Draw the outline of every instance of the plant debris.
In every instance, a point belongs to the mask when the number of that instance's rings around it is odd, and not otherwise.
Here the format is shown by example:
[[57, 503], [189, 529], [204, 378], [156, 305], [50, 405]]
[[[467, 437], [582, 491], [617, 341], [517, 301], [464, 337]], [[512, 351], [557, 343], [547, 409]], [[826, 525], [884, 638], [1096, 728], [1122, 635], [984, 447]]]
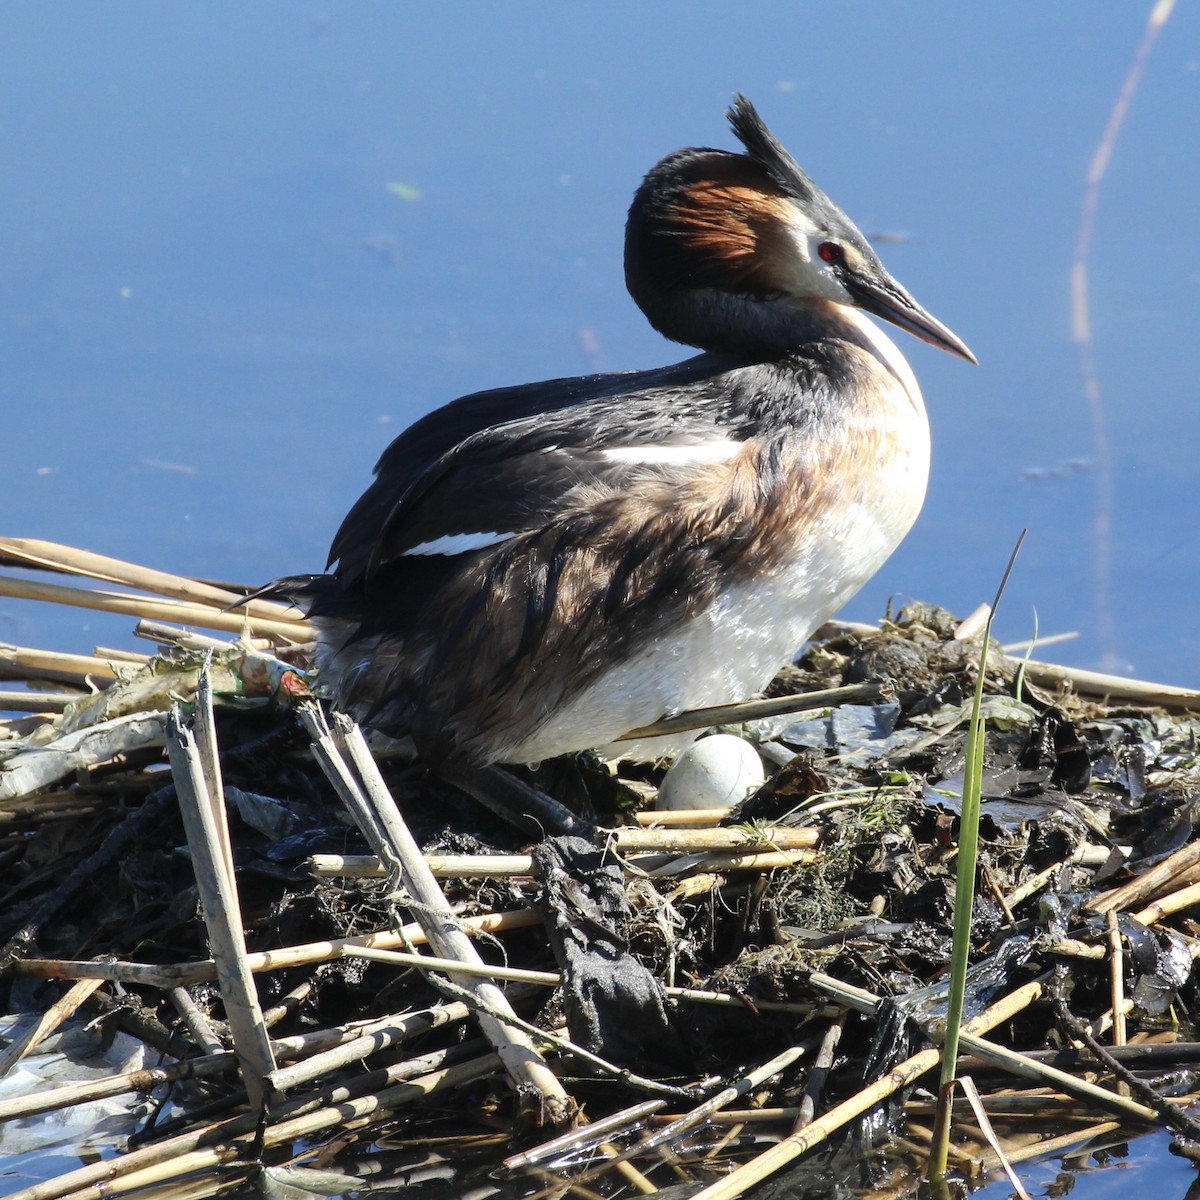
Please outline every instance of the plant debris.
[[[338, 720], [325, 726], [305, 671], [311, 631], [298, 613], [260, 600], [244, 615], [237, 592], [45, 543], [0, 538], [2, 561], [91, 577], [105, 590], [2, 577], [0, 592], [138, 614], [154, 654], [98, 650], [90, 657], [3, 646], [0, 736], [0, 989], [0, 1148], [15, 1156], [64, 1136], [55, 1153], [102, 1145], [104, 1156], [46, 1180], [30, 1158], [23, 1200], [180, 1188], [200, 1197], [249, 1181], [321, 1195], [388, 1187], [427, 1197], [651, 1193], [735, 1197], [779, 1170], [788, 1195], [850, 1195], [904, 1185], [923, 1164], [945, 1007], [959, 805], [979, 624], [918, 604], [875, 627], [831, 625], [762, 700], [698, 714], [693, 723], [746, 738], [762, 755], [767, 781], [732, 812], [653, 808], [665, 765], [578, 759], [448, 780]], [[1007, 657], [988, 654], [983, 824], [962, 1059], [979, 1095], [956, 1103], [952, 1166], [971, 1184], [1038, 1153], [1116, 1143], [1143, 1128], [1169, 1127], [1192, 1153], [1186, 1112], [1200, 1058], [1194, 1030], [1200, 894], [1200, 694]]]

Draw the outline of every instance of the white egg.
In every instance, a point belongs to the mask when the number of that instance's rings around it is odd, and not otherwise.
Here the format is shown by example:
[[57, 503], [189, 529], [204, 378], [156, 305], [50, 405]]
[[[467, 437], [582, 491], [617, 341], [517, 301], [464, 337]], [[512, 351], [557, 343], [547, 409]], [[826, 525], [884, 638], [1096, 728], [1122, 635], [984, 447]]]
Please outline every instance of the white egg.
[[763, 762], [752, 744], [732, 734], [714, 734], [695, 743], [679, 755], [667, 772], [659, 789], [657, 807], [661, 809], [687, 809], [734, 808], [765, 781]]

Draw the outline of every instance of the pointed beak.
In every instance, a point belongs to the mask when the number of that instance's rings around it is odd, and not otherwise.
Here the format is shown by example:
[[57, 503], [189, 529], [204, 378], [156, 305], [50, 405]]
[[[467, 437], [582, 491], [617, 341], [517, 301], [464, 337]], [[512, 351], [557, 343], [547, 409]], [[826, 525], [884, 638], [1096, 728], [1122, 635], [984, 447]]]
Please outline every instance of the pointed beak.
[[947, 327], [922, 308], [908, 293], [887, 275], [881, 281], [858, 274], [853, 274], [841, 281], [862, 309], [899, 327], [930, 344], [975, 364], [979, 362], [964, 342]]

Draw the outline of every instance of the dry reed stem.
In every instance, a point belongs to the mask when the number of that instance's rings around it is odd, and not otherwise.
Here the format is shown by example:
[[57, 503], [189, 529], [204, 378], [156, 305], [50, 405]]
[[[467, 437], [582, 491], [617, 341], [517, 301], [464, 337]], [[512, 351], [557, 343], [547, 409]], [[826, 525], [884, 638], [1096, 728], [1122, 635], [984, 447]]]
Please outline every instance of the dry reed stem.
[[253, 977], [247, 965], [244, 931], [212, 723], [211, 694], [207, 685], [207, 671], [202, 669], [193, 730], [185, 729], [179, 709], [173, 710], [168, 725], [168, 748], [174, 781], [200, 895], [206, 928], [219, 980], [219, 986], [243, 1080], [253, 1110], [262, 1111], [268, 1095], [264, 1080], [276, 1067]]
[[169, 990], [168, 997], [176, 1010], [193, 1041], [205, 1056], [214, 1056], [225, 1051], [225, 1047], [216, 1034], [206, 1016], [184, 988], [177, 987]]
[[28, 691], [0, 689], [0, 711], [35, 713], [61, 713], [70, 704], [81, 698], [86, 693], [74, 692], [50, 692], [30, 690]]
[[[748, 1109], [728, 1109], [713, 1113], [707, 1118], [707, 1122], [716, 1125], [751, 1124], [772, 1123], [794, 1121], [801, 1112], [800, 1107], [786, 1106]], [[679, 1113], [662, 1113], [651, 1117], [649, 1123], [662, 1126], [673, 1122], [683, 1115]]]
[[1200, 709], [1200, 691], [1055, 664], [1030, 659], [1025, 661], [1025, 678], [1038, 686], [1053, 689], [1066, 684], [1078, 693], [1109, 701], [1132, 702], [1142, 705], [1191, 710]]
[[[725, 850], [741, 852], [724, 860], [751, 867], [759, 856], [753, 847], [770, 847], [773, 851], [786, 853], [815, 846], [820, 838], [819, 830], [773, 827], [763, 831], [748, 832], [742, 829], [648, 830], [624, 828], [611, 832], [609, 846], [620, 854], [697, 854]], [[424, 855], [425, 863], [437, 877], [464, 878], [529, 875], [533, 866], [530, 855]], [[307, 869], [314, 877], [383, 878], [388, 873], [377, 856], [369, 855], [316, 854], [306, 860]], [[772, 859], [773, 865], [790, 865], [795, 859]], [[706, 858], [699, 866], [708, 865], [714, 860]]]
[[111, 661], [97, 656], [51, 651], [0, 643], [0, 677], [12, 679], [41, 678], [75, 682], [87, 689], [94, 683], [110, 683], [121, 677], [118, 669]]
[[[883, 1078], [827, 1112], [799, 1131], [793, 1131], [780, 1142], [734, 1170], [731, 1174], [696, 1193], [691, 1200], [731, 1200], [744, 1194], [747, 1189], [781, 1169], [796, 1158], [825, 1141], [832, 1133], [936, 1066], [940, 1059], [940, 1050], [931, 1048], [920, 1052], [895, 1067]], [[1013, 1013], [1033, 1002], [1042, 990], [1039, 984], [1031, 983], [1015, 991], [965, 1024], [963, 1028], [974, 1034], [983, 1033], [1011, 1017]]]
[[[981, 1097], [980, 1102], [993, 1118], [1024, 1117], [1031, 1113], [1047, 1114], [1056, 1117], [1078, 1115], [1078, 1104], [1074, 1099], [1049, 1089], [1032, 1087], [1024, 1091], [1001, 1090]], [[910, 1100], [905, 1103], [905, 1113], [920, 1116], [932, 1116], [936, 1102], [932, 1100]], [[953, 1112], [960, 1115], [973, 1110], [966, 1097], [958, 1097], [952, 1103]], [[959, 1061], [961, 1070], [970, 1062], [980, 1062], [964, 1055]]]
[[735, 1081], [671, 1123], [633, 1145], [622, 1155], [623, 1159], [654, 1149], [673, 1140], [739, 1098], [780, 1074], [800, 1059], [812, 1047], [797, 1045], [788, 1048]]
[[1127, 1034], [1125, 1017], [1124, 962], [1123, 946], [1116, 912], [1111, 910], [1106, 915], [1106, 920], [1110, 954], [1110, 977], [1111, 1009], [1113, 1017], [1113, 1040], [1115, 1045], [1124, 1045], [1127, 1041]]
[[[249, 1163], [242, 1163], [242, 1150], [237, 1145], [192, 1152], [142, 1169], [114, 1176], [112, 1184], [94, 1186], [63, 1194], [63, 1200], [100, 1200], [104, 1197], [116, 1197], [135, 1191], [154, 1188], [165, 1190], [164, 1186], [173, 1183], [183, 1187], [186, 1177], [203, 1171], [212, 1177], [202, 1185], [204, 1195], [211, 1195], [218, 1190], [217, 1183], [223, 1183], [226, 1187], [240, 1180], [245, 1183], [250, 1167]], [[231, 1173], [227, 1168], [244, 1166], [243, 1172]]]
[[1080, 635], [1078, 631], [1065, 632], [1001, 644], [1001, 650], [1005, 655], [1012, 656], [1023, 654], [1035, 648], [1041, 649], [1049, 645], [1059, 644], [1078, 639]]
[[1066, 866], [1069, 860], [1054, 863], [1028, 878], [1005, 896], [1005, 903], [1009, 910], [1015, 909], [1018, 905], [1047, 886], [1056, 873]]
[[952, 637], [954, 641], [963, 642], [973, 641], [981, 635], [986, 627], [993, 608], [989, 603], [983, 603], [961, 620], [955, 628]]
[[1174, 913], [1200, 903], [1200, 883], [1195, 883], [1162, 897], [1149, 906], [1134, 913], [1135, 919], [1146, 925], [1153, 924]]
[[835, 1066], [837, 1049], [844, 1031], [848, 1010], [840, 1009], [829, 1021], [817, 1047], [817, 1051], [812, 1064], [806, 1075], [798, 1111], [791, 1132], [798, 1132], [813, 1121], [817, 1108], [826, 1093], [829, 1077]]
[[247, 630], [252, 634], [268, 635], [292, 643], [310, 640], [313, 634], [309, 624], [224, 611], [200, 604], [31, 581], [0, 576], [0, 596], [59, 604], [139, 617], [145, 617], [237, 633]]
[[[934, 1138], [934, 1127], [909, 1120], [905, 1125], [906, 1138], [901, 1139], [901, 1145], [911, 1153], [926, 1160], [931, 1155]], [[948, 1159], [957, 1165], [964, 1174], [969, 1176], [974, 1173], [975, 1159], [972, 1146], [953, 1144], [948, 1147]], [[957, 1132], [978, 1135], [978, 1144], [982, 1144], [984, 1140], [981, 1132], [966, 1125]]]
[[103, 1078], [51, 1087], [39, 1088], [36, 1092], [0, 1100], [0, 1123], [61, 1110], [132, 1092], [148, 1092], [161, 1085], [183, 1079], [206, 1077], [228, 1071], [236, 1066], [236, 1057], [231, 1050], [219, 1054], [207, 1055], [168, 1066], [145, 1068], [116, 1074]]
[[114, 663], [126, 663], [136, 666], [144, 666], [150, 662], [153, 656], [142, 652], [124, 649], [95, 646], [93, 650], [93, 655]]
[[490, 965], [485, 963], [471, 964], [459, 960], [438, 958], [433, 956], [393, 951], [351, 948], [346, 951], [346, 957], [355, 957], [402, 967], [445, 972], [452, 972], [494, 980], [525, 983], [540, 986], [558, 987], [563, 981], [560, 973]]
[[8, 798], [0, 801], [0, 826], [18, 822], [48, 822], [92, 812], [111, 810], [111, 799], [97, 794], [80, 794], [73, 790], [56, 789], [39, 792], [36, 796]]
[[773, 825], [762, 828], [737, 828], [664, 830], [622, 828], [611, 831], [608, 836], [608, 845], [621, 853], [703, 853], [713, 851], [748, 851], [761, 847], [779, 851], [810, 849], [818, 845], [821, 838], [821, 831], [815, 828], [802, 828]]
[[832, 707], [849, 703], [870, 703], [883, 697], [888, 688], [879, 683], [865, 683], [793, 695], [714, 706], [682, 712], [674, 716], [625, 732], [618, 741], [648, 738], [720, 725], [729, 725], [812, 709]]
[[[469, 990], [450, 980], [440, 980], [436, 987], [446, 995], [460, 995], [466, 999], [475, 1013], [477, 1019], [487, 1016], [504, 1023], [516, 1031], [523, 1032], [536, 1042], [541, 1042], [577, 1059], [595, 1070], [620, 1080], [629, 1086], [657, 1094], [665, 1094], [678, 1098], [681, 1093], [687, 1094], [684, 1088], [662, 1083], [654, 1079], [636, 1074], [631, 1068], [619, 1066], [567, 1038], [559, 1029], [565, 1029], [565, 1025], [557, 1028], [541, 1027], [519, 1016], [508, 1005], [503, 1009], [485, 1008], [487, 991], [481, 988]], [[544, 1123], [547, 1114], [543, 1113], [540, 1124]], [[557, 1122], [561, 1128], [569, 1122]], [[480, 1000], [481, 991], [485, 999]]]
[[333, 1073], [374, 1053], [393, 1049], [435, 1029], [465, 1021], [470, 1015], [470, 1009], [464, 1002], [454, 1001], [432, 1008], [389, 1018], [386, 1023], [377, 1022], [337, 1045], [316, 1052], [287, 1067], [276, 1067], [268, 1078], [269, 1088], [280, 1094]]
[[[30, 565], [95, 579], [185, 601], [195, 602], [222, 609], [237, 605], [245, 598], [239, 593], [195, 580], [65, 545], [32, 538], [0, 537], [0, 555], [18, 559]], [[254, 600], [242, 605], [249, 613], [292, 624], [306, 624], [305, 618], [292, 606], [268, 600]]]
[[573, 1187], [596, 1180], [613, 1168], [628, 1163], [633, 1159], [656, 1150], [665, 1154], [669, 1143], [707, 1119], [736, 1099], [748, 1093], [793, 1065], [811, 1047], [805, 1046], [793, 1046], [776, 1055], [772, 1059], [748, 1072], [732, 1084], [722, 1089], [691, 1110], [678, 1116], [665, 1126], [641, 1138], [619, 1153], [614, 1152], [606, 1162], [571, 1177], [570, 1182]]
[[[468, 1018], [470, 1009], [459, 1001], [431, 1008], [272, 1040], [272, 1046], [277, 1060], [295, 1060], [295, 1066], [277, 1068], [269, 1080], [274, 1089], [282, 1092], [321, 1077], [375, 1053], [392, 1049], [432, 1030]], [[36, 1115], [135, 1091], [144, 1092], [174, 1080], [220, 1074], [237, 1066], [233, 1051], [224, 1051], [164, 1067], [145, 1068], [94, 1080], [48, 1088], [0, 1102], [0, 1122]], [[668, 989], [668, 995], [690, 1001], [743, 1006], [736, 997], [684, 989]], [[756, 1007], [808, 1015], [814, 1011], [812, 1006], [762, 1000]], [[656, 1108], [665, 1104], [663, 1100], [646, 1102]]]
[[308, 978], [295, 985], [293, 989], [282, 996], [269, 1008], [263, 1008], [263, 1019], [269, 1030], [279, 1024], [283, 1019], [298, 1013], [301, 1005], [317, 991], [317, 978]]
[[697, 874], [686, 876], [672, 886], [666, 897], [669, 903], [676, 904], [680, 901], [708, 894], [725, 887], [729, 882], [728, 874], [710, 873], [708, 874]]
[[[388, 863], [395, 878], [413, 898], [412, 910], [433, 949], [442, 957], [482, 966], [478, 951], [461, 926], [433, 875], [429, 872], [419, 848], [383, 780], [358, 727], [345, 718], [335, 717], [336, 738], [330, 733], [316, 704], [302, 704], [299, 716], [313, 738], [314, 754], [377, 854]], [[520, 1026], [507, 997], [495, 984], [453, 971], [448, 978], [481, 1006], [476, 1018], [484, 1034], [500, 1056], [529, 1116], [558, 1126], [568, 1123], [577, 1107], [553, 1072], [548, 1068], [529, 1034]]]
[[[425, 855], [425, 861], [434, 876], [440, 878], [481, 878], [530, 876], [533, 858], [529, 855]], [[375, 855], [315, 854], [305, 860], [306, 871], [315, 878], [384, 878], [388, 873]]]
[[664, 865], [646, 870], [651, 878], [667, 878], [693, 871], [705, 872], [748, 871], [764, 872], [813, 864], [821, 860], [817, 850], [795, 850], [737, 854], [704, 854], [691, 856], [685, 859], [674, 859]]
[[1047, 947], [1049, 952], [1066, 957], [1098, 960], [1106, 957], [1108, 951], [1102, 946], [1084, 942], [1078, 939], [1063, 938]]
[[4, 718], [0, 719], [0, 746], [33, 736], [41, 730], [53, 728], [56, 718], [54, 714], [44, 713]]
[[179, 626], [150, 620], [140, 620], [134, 629], [134, 636], [190, 651], [227, 650], [236, 646], [248, 648], [259, 654], [268, 656], [277, 642], [268, 638], [249, 638], [242, 636], [235, 640], [196, 633]]
[[[630, 1163], [619, 1159], [619, 1152], [617, 1147], [607, 1141], [598, 1145], [597, 1149], [612, 1161], [611, 1168], [631, 1185], [635, 1191], [643, 1195], [657, 1194], [659, 1190], [651, 1180]], [[596, 1200], [604, 1200], [599, 1195]]]
[[[157, 1181], [236, 1162], [252, 1165], [257, 1151], [254, 1114], [247, 1114], [175, 1136], [117, 1157], [85, 1166], [11, 1194], [6, 1200], [105, 1200]], [[262, 1133], [262, 1146], [273, 1147], [332, 1128], [349, 1127], [382, 1117], [404, 1105], [491, 1075], [500, 1066], [498, 1056], [489, 1054], [365, 1096], [351, 1097], [345, 1086], [330, 1090], [335, 1095], [347, 1097], [265, 1127]]]
[[[735, 1008], [746, 1012], [746, 1001], [744, 997], [700, 989], [667, 986], [662, 990], [669, 998], [688, 1002]], [[834, 1015], [838, 1011], [836, 1007], [810, 1002], [777, 1001], [762, 999], [754, 999], [754, 1009], [765, 1012], [770, 1011], [789, 1013], [806, 1018]]]
[[[1093, 1037], [1099, 1038], [1113, 1028], [1115, 1021], [1115, 1014], [1111, 1008], [1085, 1024], [1087, 1028]], [[1127, 1015], [1133, 1011], [1134, 1005], [1131, 999], [1126, 998], [1123, 1004], [1123, 1015]]]
[[24, 1034], [14, 1039], [0, 1054], [0, 1077], [2, 1077], [75, 1013], [78, 1008], [100, 985], [101, 980], [82, 980], [77, 982], [61, 997], [44, 1012], [39, 1017]]
[[640, 1124], [667, 1104], [665, 1098], [654, 1098], [619, 1111], [599, 1120], [582, 1125], [568, 1133], [559, 1136], [521, 1153], [506, 1158], [501, 1165], [506, 1171], [515, 1172], [567, 1153], [578, 1154], [591, 1143], [626, 1131]]
[[[973, 1022], [966, 1022], [959, 1043], [987, 1063], [1009, 1073], [1054, 1087], [1058, 1090], [1115, 1111], [1127, 1119], [1154, 1122], [1157, 1116], [1152, 1109], [1128, 1100], [1102, 1088], [1085, 1082], [1067, 1073], [986, 1040], [968, 1032]], [[865, 1013], [873, 1013], [879, 1001], [871, 992], [846, 984], [814, 971], [809, 977], [810, 984], [848, 1006]], [[1040, 995], [1041, 985], [1035, 982], [1017, 989], [988, 1009], [988, 1013], [1001, 1009], [1014, 997], [1023, 997], [1027, 988], [1035, 988]], [[1031, 1001], [1023, 1000], [1009, 1015], [1013, 1015]], [[938, 1034], [938, 1030], [926, 1028], [926, 1033], [935, 1039]]]
[[973, 1080], [968, 1076], [963, 1076], [955, 1080], [965, 1095], [976, 1118], [984, 1142], [989, 1146], [1001, 1165], [1020, 1200], [1033, 1200], [1021, 1183], [1014, 1171], [1009, 1158], [1000, 1143]]
[[[1006, 1152], [1009, 1160], [1013, 1164], [1034, 1159], [1058, 1157], [1064, 1150], [1110, 1132], [1127, 1128], [1120, 1121], [1111, 1120], [1090, 1125], [1050, 1138], [1043, 1138], [1036, 1135], [1029, 1145]], [[991, 1169], [1000, 1164], [992, 1157], [982, 1157], [980, 1165], [984, 1170]]]
[[696, 809], [650, 810], [640, 811], [634, 814], [634, 819], [639, 826], [658, 828], [687, 827], [705, 827], [716, 826], [729, 815], [729, 810], [724, 808]]
[[364, 1118], [375, 1120], [411, 1102], [425, 1099], [439, 1091], [449, 1090], [493, 1075], [504, 1066], [498, 1053], [488, 1053], [478, 1058], [406, 1081], [366, 1096], [323, 1107], [283, 1121], [267, 1129], [263, 1140], [266, 1146], [280, 1145]]
[[[215, 963], [210, 959], [164, 966], [109, 959], [101, 961], [76, 960], [16, 959], [9, 968], [14, 975], [52, 979], [93, 978], [118, 982], [164, 987], [184, 986], [213, 981], [216, 977]], [[399, 929], [303, 944], [274, 950], [247, 953], [246, 962], [252, 973], [327, 962], [341, 957], [348, 947], [364, 946], [385, 949], [400, 949], [426, 942], [426, 936], [418, 923], [411, 923]], [[541, 915], [536, 909], [529, 908], [503, 913], [460, 918], [460, 924], [467, 933], [494, 933], [541, 924]]]
[[1165, 888], [1174, 877], [1200, 864], [1200, 840], [1186, 845], [1139, 876], [1119, 886], [1090, 899], [1086, 906], [1099, 914], [1130, 908]]

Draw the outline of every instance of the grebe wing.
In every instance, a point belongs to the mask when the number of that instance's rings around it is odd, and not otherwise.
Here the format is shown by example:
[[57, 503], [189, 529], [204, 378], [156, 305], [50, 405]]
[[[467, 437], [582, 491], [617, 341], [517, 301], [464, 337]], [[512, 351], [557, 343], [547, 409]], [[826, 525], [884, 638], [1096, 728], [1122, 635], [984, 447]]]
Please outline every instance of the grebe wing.
[[[351, 578], [366, 575], [386, 556], [380, 549], [403, 520], [409, 503], [429, 492], [436, 480], [451, 470], [469, 469], [470, 462], [495, 465], [505, 459], [544, 449], [559, 440], [566, 447], [588, 441], [588, 425], [592, 438], [620, 440], [619, 426], [632, 398], [705, 388], [705, 381], [719, 374], [722, 366], [707, 354], [665, 368], [574, 377], [485, 391], [462, 397], [417, 420], [388, 446], [375, 467], [375, 480], [346, 515], [332, 543], [327, 568], [336, 563], [338, 575]], [[635, 418], [636, 437], [648, 437], [647, 411], [639, 424]], [[483, 481], [475, 481], [474, 491], [485, 494]], [[598, 407], [608, 410], [595, 418]]]
[[367, 570], [367, 575], [402, 558], [470, 553], [540, 527], [572, 507], [622, 493], [647, 477], [680, 479], [710, 463], [731, 459], [742, 443], [714, 420], [711, 403], [691, 390], [653, 389], [629, 396], [594, 401], [583, 411], [571, 409], [510, 422], [475, 433], [442, 456], [417, 479], [383, 521]]

